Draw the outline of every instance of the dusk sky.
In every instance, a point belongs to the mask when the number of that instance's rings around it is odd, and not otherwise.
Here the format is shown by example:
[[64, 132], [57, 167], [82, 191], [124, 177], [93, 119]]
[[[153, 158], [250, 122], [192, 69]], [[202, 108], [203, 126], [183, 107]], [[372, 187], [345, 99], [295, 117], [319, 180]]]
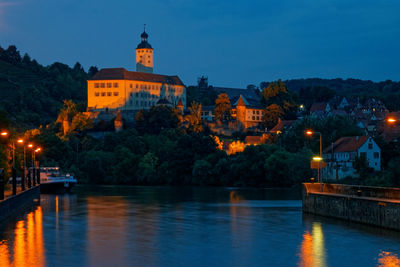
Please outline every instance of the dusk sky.
[[389, 79], [400, 81], [400, 0], [260, 0], [250, 1], [228, 0], [149, 0], [143, 1], [121, 0], [0, 0], [0, 44], [3, 48], [14, 43], [22, 53], [26, 52], [40, 63], [47, 65], [57, 61], [72, 65], [78, 61], [87, 69], [93, 65], [100, 68], [111, 67], [123, 67], [135, 71], [135, 50], [146, 22], [149, 42], [154, 48], [155, 73], [174, 75], [179, 75], [186, 85], [194, 85], [199, 76], [208, 75], [210, 84], [217, 86], [242, 87], [252, 84], [279, 79], [308, 78], [357, 78], [378, 81]]

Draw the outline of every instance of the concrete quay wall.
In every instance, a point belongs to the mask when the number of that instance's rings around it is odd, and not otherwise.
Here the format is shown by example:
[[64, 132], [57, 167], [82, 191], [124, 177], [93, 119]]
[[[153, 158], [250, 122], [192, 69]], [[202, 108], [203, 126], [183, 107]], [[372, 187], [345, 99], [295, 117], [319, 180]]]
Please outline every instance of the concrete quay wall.
[[332, 217], [355, 222], [363, 223], [396, 230], [400, 230], [400, 189], [396, 188], [387, 188], [359, 186], [328, 184], [323, 184], [323, 192], [320, 192], [320, 184], [304, 183], [302, 198], [303, 208], [303, 212]]
[[12, 196], [0, 202], [0, 223], [8, 218], [12, 217], [20, 212], [23, 212], [26, 208], [31, 207], [34, 203], [35, 199], [40, 199], [40, 186], [35, 186], [14, 196]]

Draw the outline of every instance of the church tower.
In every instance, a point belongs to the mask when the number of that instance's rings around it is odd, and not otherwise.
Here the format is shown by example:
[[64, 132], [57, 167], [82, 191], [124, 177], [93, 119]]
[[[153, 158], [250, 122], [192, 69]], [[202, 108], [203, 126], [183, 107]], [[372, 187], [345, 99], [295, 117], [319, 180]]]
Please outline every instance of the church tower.
[[147, 42], [148, 36], [149, 35], [145, 32], [145, 28], [144, 27], [144, 31], [141, 35], [141, 43], [139, 43], [136, 49], [136, 71], [138, 72], [142, 72], [153, 73], [153, 49], [151, 45]]

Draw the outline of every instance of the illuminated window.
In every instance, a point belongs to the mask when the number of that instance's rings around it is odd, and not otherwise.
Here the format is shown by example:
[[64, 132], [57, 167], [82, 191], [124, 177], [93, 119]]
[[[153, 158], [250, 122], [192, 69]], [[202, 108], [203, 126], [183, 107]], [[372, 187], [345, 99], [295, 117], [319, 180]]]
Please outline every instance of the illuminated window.
[[114, 96], [118, 96], [119, 94], [119, 92], [114, 92], [113, 94]]
[[114, 87], [117, 88], [118, 88], [118, 83], [114, 83]]
[[112, 92], [107, 92], [107, 96], [112, 96]]
[[99, 83], [94, 83], [94, 88], [99, 88]]
[[97, 97], [101, 94], [99, 92], [95, 92], [95, 96]]

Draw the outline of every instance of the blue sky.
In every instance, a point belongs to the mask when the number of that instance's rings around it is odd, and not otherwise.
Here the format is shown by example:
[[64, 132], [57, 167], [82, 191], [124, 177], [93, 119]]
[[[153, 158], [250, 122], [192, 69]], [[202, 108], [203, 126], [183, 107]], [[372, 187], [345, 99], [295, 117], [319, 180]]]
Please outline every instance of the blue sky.
[[13, 43], [23, 52], [27, 52], [41, 63], [46, 65], [57, 61], [72, 65], [78, 61], [87, 69], [91, 65], [102, 67], [124, 67], [130, 70], [135, 70], [135, 51], [145, 22], [154, 51], [155, 73], [178, 74], [186, 85], [195, 84], [198, 76], [207, 75], [211, 84], [218, 86], [243, 87], [252, 84], [279, 79], [308, 78], [314, 77], [327, 78], [357, 78], [378, 81], [389, 79], [400, 81], [400, 0], [255, 0], [251, 1], [227, 0], [145, 0], [0, 0], [0, 44], [3, 48]]

